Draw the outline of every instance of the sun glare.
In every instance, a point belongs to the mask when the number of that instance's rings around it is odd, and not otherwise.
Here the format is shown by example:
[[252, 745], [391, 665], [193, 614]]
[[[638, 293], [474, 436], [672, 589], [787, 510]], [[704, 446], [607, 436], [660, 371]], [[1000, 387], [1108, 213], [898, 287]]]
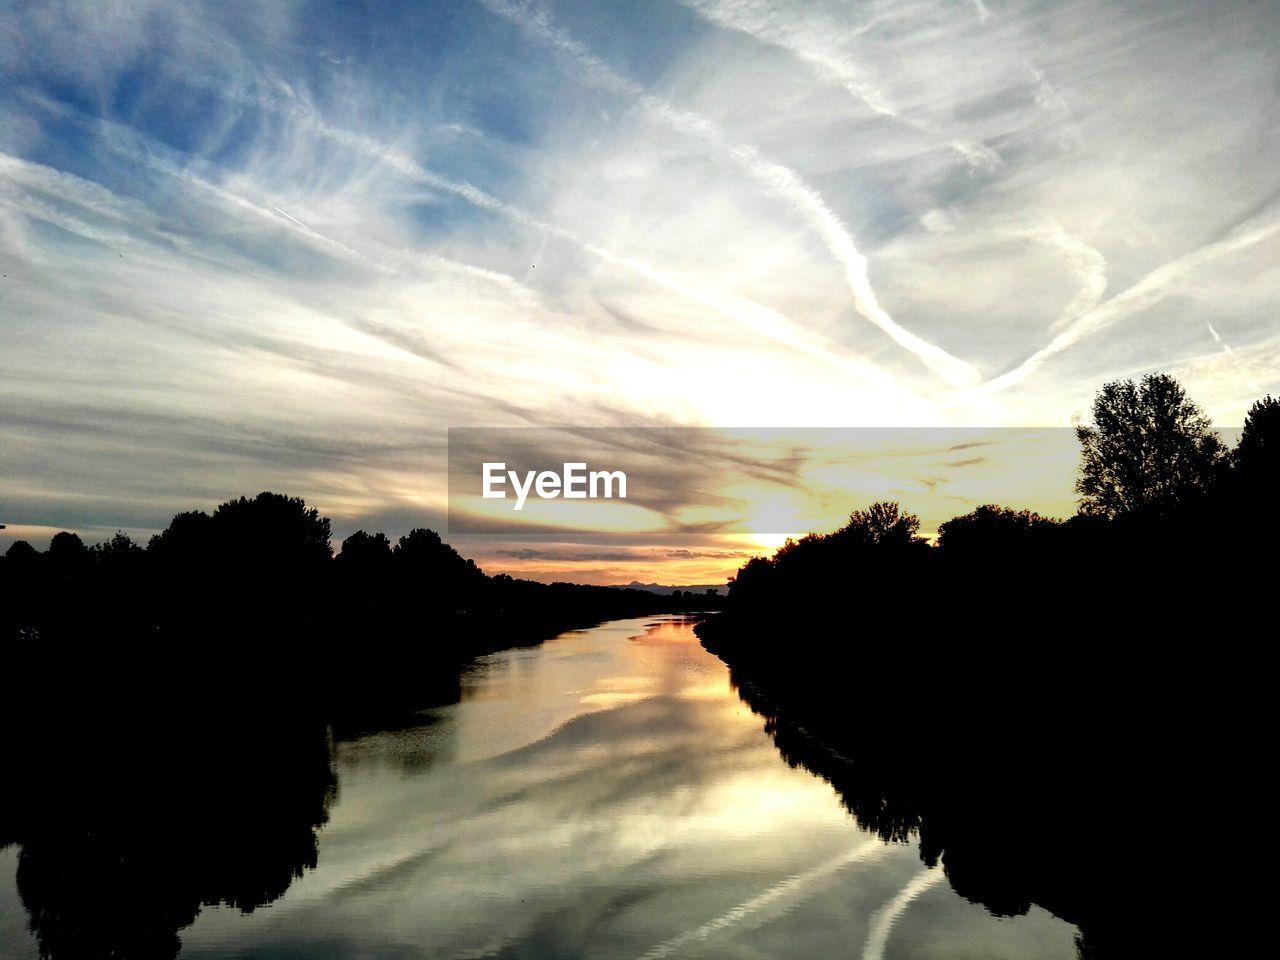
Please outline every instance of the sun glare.
[[797, 538], [800, 534], [772, 533], [765, 534], [754, 534], [750, 535], [749, 540], [752, 544], [763, 548], [767, 551], [771, 553], [784, 545], [787, 540]]

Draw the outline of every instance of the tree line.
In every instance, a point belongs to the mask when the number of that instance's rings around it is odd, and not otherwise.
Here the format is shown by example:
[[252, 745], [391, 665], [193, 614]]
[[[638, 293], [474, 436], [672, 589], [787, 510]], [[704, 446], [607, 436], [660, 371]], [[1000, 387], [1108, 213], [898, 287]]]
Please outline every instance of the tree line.
[[728, 663], [736, 690], [759, 715], [783, 756], [829, 780], [860, 824], [889, 841], [916, 842], [926, 865], [941, 865], [955, 891], [1001, 915], [1021, 914], [1035, 903], [1078, 925], [1082, 959], [1177, 952], [1182, 915], [1215, 916], [1251, 910], [1222, 888], [1220, 878], [1245, 875], [1255, 848], [1244, 838], [1265, 824], [1251, 814], [1262, 796], [1272, 686], [1266, 656], [1273, 644], [1280, 481], [1280, 402], [1268, 396], [1252, 404], [1235, 447], [1229, 449], [1173, 377], [1157, 374], [1104, 385], [1076, 436], [1081, 445], [1077, 514], [1061, 520], [1006, 506], [984, 505], [942, 524], [933, 545], [919, 536], [919, 520], [895, 503], [872, 503], [834, 532], [809, 535], [746, 563], [731, 582], [726, 610], [695, 627], [704, 644]]
[[[934, 544], [921, 537], [919, 519], [894, 502], [879, 502], [854, 511], [841, 529], [788, 541], [771, 556], [751, 558], [730, 581], [726, 616], [704, 629], [708, 636], [736, 634], [743, 644], [747, 636], [769, 632], [775, 617], [793, 618], [843, 604], [851, 589], [868, 596], [854, 623], [895, 622], [894, 595], [973, 596], [977, 581], [986, 581], [1009, 610], [1040, 600], [1072, 582], [1105, 597], [1115, 614], [1158, 615], [1161, 610], [1137, 610], [1147, 590], [1180, 583], [1191, 588], [1175, 599], [1187, 603], [1210, 587], [1244, 588], [1264, 572], [1251, 558], [1271, 552], [1280, 523], [1280, 402], [1269, 395], [1251, 405], [1235, 448], [1229, 450], [1204, 414], [1172, 376], [1154, 373], [1141, 379], [1106, 383], [1093, 402], [1091, 421], [1075, 428], [1082, 454], [1077, 479], [1078, 513], [1062, 520], [999, 504], [985, 504], [941, 524]], [[1163, 613], [1187, 613], [1179, 602], [1164, 603]]]
[[415, 529], [393, 543], [385, 534], [357, 530], [333, 555], [330, 521], [299, 498], [268, 492], [225, 502], [212, 511], [181, 512], [143, 547], [123, 533], [90, 547], [72, 532], [58, 532], [43, 553], [18, 540], [0, 558], [0, 634], [35, 677], [54, 683], [143, 676], [146, 662], [159, 652], [173, 664], [199, 663], [195, 678], [262, 695], [291, 686], [328, 703], [385, 702], [434, 696], [448, 700], [457, 682], [457, 665], [478, 654], [503, 647], [533, 643], [562, 631], [610, 619], [707, 608], [720, 601], [711, 596], [662, 596], [645, 591], [525, 580], [502, 574], [490, 576], [428, 529]]
[[205, 905], [222, 904], [248, 913], [271, 903], [318, 860], [317, 837], [335, 797], [334, 745], [378, 729], [397, 730], [433, 722], [427, 708], [460, 700], [464, 665], [480, 652], [533, 643], [565, 630], [615, 618], [706, 608], [718, 598], [690, 592], [668, 597], [649, 592], [489, 576], [428, 529], [415, 529], [393, 542], [382, 533], [354, 532], [332, 553], [330, 521], [298, 497], [263, 493], [226, 501], [211, 512], [181, 512], [143, 547], [122, 533], [91, 547], [70, 531], [57, 533], [43, 552], [19, 540], [0, 559], [0, 635], [5, 642], [5, 695], [0, 698], [0, 721], [19, 782], [0, 794], [0, 847], [20, 845], [16, 881], [42, 956], [62, 958], [143, 957], [167, 960], [181, 951], [180, 933]]

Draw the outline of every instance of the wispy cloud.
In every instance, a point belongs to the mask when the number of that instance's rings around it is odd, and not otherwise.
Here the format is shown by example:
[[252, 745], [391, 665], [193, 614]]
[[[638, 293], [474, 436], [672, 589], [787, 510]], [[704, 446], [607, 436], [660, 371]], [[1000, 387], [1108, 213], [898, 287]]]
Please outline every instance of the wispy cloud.
[[[1108, 376], [1172, 368], [1219, 420], [1238, 419], [1256, 395], [1280, 386], [1274, 363], [1279, 135], [1272, 92], [1280, 18], [1268, 5], [984, 3], [931, 0], [863, 5], [690, 0], [662, 7], [481, 0], [432, 17], [415, 4], [388, 3], [354, 27], [347, 5], [301, 0], [243, 10], [212, 2], [55, 0], [0, 15], [0, 60], [0, 357], [0, 520], [15, 528], [154, 529], [176, 510], [271, 486], [309, 497], [339, 526], [438, 522], [445, 510], [444, 433], [448, 425], [695, 425], [817, 426], [1064, 423]], [[618, 541], [643, 569], [731, 570], [742, 547], [704, 531], [694, 543]], [[475, 540], [474, 550], [546, 576], [577, 561], [499, 555], [502, 543]]]
[[[1119, 294], [1077, 315], [1045, 346], [1034, 353], [1012, 370], [984, 383], [981, 390], [991, 392], [1006, 389], [1028, 377], [1053, 356], [1074, 346], [1085, 338], [1153, 306], [1162, 299], [1178, 292], [1182, 284], [1198, 270], [1226, 257], [1265, 242], [1280, 233], [1280, 206], [1267, 210], [1234, 227], [1227, 236], [1161, 265]], [[1096, 301], [1097, 294], [1088, 297]]]
[[587, 80], [611, 92], [634, 96], [650, 115], [678, 131], [706, 139], [726, 150], [726, 155], [767, 190], [782, 199], [819, 234], [833, 257], [842, 265], [858, 312], [952, 385], [970, 385], [981, 377], [975, 369], [900, 326], [882, 307], [870, 283], [866, 258], [859, 252], [850, 233], [820, 195], [788, 167], [765, 158], [755, 146], [746, 143], [724, 144], [725, 136], [713, 121], [651, 94], [612, 71], [582, 45], [552, 24], [546, 11], [525, 4], [517, 5], [503, 0], [479, 0], [487, 8], [520, 24], [532, 37], [574, 60]]

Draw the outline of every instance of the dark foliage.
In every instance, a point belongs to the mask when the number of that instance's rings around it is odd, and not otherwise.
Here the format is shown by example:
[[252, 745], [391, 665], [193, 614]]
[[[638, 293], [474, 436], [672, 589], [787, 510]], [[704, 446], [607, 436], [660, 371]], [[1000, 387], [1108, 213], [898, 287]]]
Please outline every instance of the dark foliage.
[[[715, 607], [722, 599], [709, 595], [665, 597], [643, 591], [517, 580], [505, 575], [490, 577], [427, 529], [414, 529], [393, 546], [385, 534], [356, 531], [333, 557], [329, 521], [298, 498], [266, 493], [225, 502], [212, 513], [182, 512], [142, 550], [122, 533], [90, 549], [74, 533], [58, 533], [43, 555], [24, 542], [15, 543], [0, 561], [0, 628], [8, 639], [24, 638], [46, 652], [61, 644], [69, 651], [118, 639], [123, 643], [152, 643], [165, 657], [196, 657], [213, 648], [245, 657], [245, 665], [264, 676], [300, 671], [308, 677], [313, 695], [347, 704], [362, 697], [350, 688], [357, 678], [376, 685], [378, 699], [397, 700], [396, 679], [407, 678], [418, 688], [435, 670], [447, 676], [460, 661], [495, 647], [535, 642], [558, 631], [611, 618]], [[342, 669], [334, 669], [318, 652], [335, 644], [344, 650]]]
[[1233, 498], [1243, 516], [1253, 518], [1260, 532], [1280, 529], [1280, 400], [1268, 396], [1252, 405], [1247, 414], [1239, 442], [1233, 454], [1231, 475]]
[[1081, 496], [1081, 512], [1113, 518], [1124, 514], [1167, 511], [1212, 483], [1225, 457], [1225, 449], [1204, 413], [1188, 399], [1181, 385], [1167, 374], [1149, 374], [1139, 382], [1129, 380], [1107, 383], [1094, 401], [1091, 424], [1078, 426], [1076, 432], [1082, 447], [1082, 467], [1076, 490]]
[[[888, 840], [918, 839], [925, 862], [942, 864], [956, 891], [1002, 915], [1041, 905], [1080, 926], [1082, 956], [1153, 954], [1152, 933], [1193, 912], [1209, 915], [1229, 847], [1189, 835], [1205, 823], [1242, 825], [1262, 794], [1268, 692], [1263, 664], [1274, 617], [1280, 403], [1269, 397], [1252, 406], [1237, 450], [1224, 458], [1195, 407], [1169, 377], [1139, 384], [1107, 384], [1083, 433], [1082, 512], [1064, 522], [989, 504], [942, 525], [936, 547], [919, 538], [919, 521], [887, 502], [854, 512], [839, 531], [806, 536], [739, 569], [723, 612], [698, 627], [704, 643], [730, 663], [733, 679], [785, 756], [831, 780], [856, 818]], [[251, 910], [275, 900], [313, 862], [334, 786], [329, 754], [331, 733], [393, 723], [419, 707], [458, 698], [460, 665], [475, 654], [615, 617], [715, 607], [720, 599], [489, 577], [426, 529], [390, 542], [383, 534], [354, 533], [332, 557], [329, 522], [298, 499], [267, 493], [178, 516], [142, 550], [122, 533], [90, 549], [74, 533], [57, 534], [44, 554], [18, 541], [0, 559], [0, 631], [9, 686], [0, 704], [13, 766], [33, 788], [0, 793], [0, 844], [20, 843], [18, 887], [46, 957], [174, 957], [180, 932], [206, 903]]]
[[1103, 387], [1092, 427], [1082, 428], [1081, 514], [1062, 521], [990, 504], [942, 524], [936, 546], [922, 545], [896, 505], [875, 505], [832, 534], [812, 534], [745, 564], [731, 582], [727, 610], [696, 627], [705, 645], [728, 662], [743, 699], [761, 714], [784, 757], [829, 779], [859, 821], [888, 840], [918, 839], [924, 861], [942, 864], [955, 890], [1000, 914], [1020, 913], [1037, 903], [1081, 927], [1081, 955], [1093, 957], [1156, 954], [1153, 931], [1178, 931], [1181, 910], [1214, 913], [1218, 879], [1244, 869], [1226, 842], [1188, 846], [1186, 816], [1230, 822], [1264, 796], [1257, 757], [1265, 753], [1267, 687], [1258, 638], [1274, 632], [1274, 564], [1267, 559], [1280, 533], [1275, 504], [1280, 405], [1269, 398], [1253, 406], [1239, 445], [1229, 458], [1175, 381], [1161, 376]]
[[9, 697], [0, 707], [12, 771], [21, 771], [21, 787], [0, 795], [0, 845], [20, 844], [16, 884], [42, 955], [53, 960], [169, 960], [180, 951], [179, 930], [193, 922], [203, 905], [223, 904], [249, 913], [274, 901], [317, 860], [317, 830], [326, 822], [336, 786], [324, 722], [315, 711], [294, 709], [285, 690], [266, 696], [239, 696], [229, 670], [208, 684], [182, 682], [163, 668], [144, 672], [145, 647], [76, 653], [85, 660], [83, 673], [63, 671], [55, 686], [39, 672], [48, 665], [30, 652], [10, 659], [44, 695]]
[[1252, 405], [1247, 413], [1240, 438], [1234, 454], [1234, 463], [1243, 475], [1255, 481], [1280, 481], [1280, 401], [1268, 395]]
[[335, 784], [330, 762], [331, 737], [421, 722], [420, 708], [458, 700], [461, 669], [475, 655], [609, 619], [715, 606], [714, 595], [666, 597], [646, 592], [490, 577], [427, 529], [415, 529], [392, 546], [385, 534], [357, 531], [331, 556], [329, 521], [297, 498], [265, 493], [224, 503], [212, 513], [182, 512], [143, 549], [122, 533], [90, 549], [73, 533], [58, 533], [44, 554], [18, 541], [0, 559], [0, 618], [9, 688], [0, 704], [11, 770], [20, 771], [22, 789], [0, 792], [0, 845], [19, 844], [18, 888], [44, 956], [64, 960], [117, 957], [169, 960], [180, 951], [179, 931], [194, 921], [202, 905], [225, 904], [247, 912], [270, 903], [317, 860], [316, 830], [325, 822]]

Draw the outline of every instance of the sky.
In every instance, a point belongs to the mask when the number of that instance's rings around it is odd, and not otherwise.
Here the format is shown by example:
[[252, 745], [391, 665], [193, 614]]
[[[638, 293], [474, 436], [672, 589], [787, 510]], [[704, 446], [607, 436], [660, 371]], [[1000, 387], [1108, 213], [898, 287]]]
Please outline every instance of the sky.
[[[152, 2], [44, 0], [0, 6], [0, 524], [0, 545], [72, 528], [92, 543], [121, 528], [143, 539], [177, 512], [268, 489], [304, 497], [333, 520], [336, 541], [360, 526], [398, 536], [419, 525], [443, 530], [447, 512], [446, 438], [449, 427], [1064, 428], [1084, 417], [1101, 383], [1159, 370], [1173, 373], [1219, 425], [1238, 427], [1250, 402], [1280, 387], [1280, 5], [1268, 2], [1001, 2], [997, 0], [529, 2]], [[594, 582], [718, 582], [769, 541], [707, 528], [693, 534], [667, 517], [646, 530], [519, 540], [469, 534], [447, 538], [489, 571]], [[1020, 468], [927, 445], [889, 484], [915, 510], [940, 475], [955, 481], [954, 515], [983, 502], [982, 478], [1003, 491]], [[1073, 510], [1070, 474], [1016, 502], [1063, 515]]]

